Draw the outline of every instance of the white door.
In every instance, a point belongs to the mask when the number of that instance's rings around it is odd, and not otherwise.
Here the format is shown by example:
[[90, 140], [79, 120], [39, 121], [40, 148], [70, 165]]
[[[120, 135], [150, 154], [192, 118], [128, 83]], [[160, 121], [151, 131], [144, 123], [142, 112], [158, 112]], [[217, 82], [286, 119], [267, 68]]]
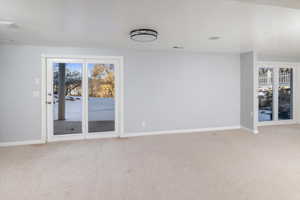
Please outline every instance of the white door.
[[295, 96], [296, 96], [295, 91], [296, 86], [295, 83], [295, 76], [296, 64], [280, 63], [258, 63], [258, 118], [259, 125], [285, 124], [290, 123], [295, 123], [295, 109], [296, 111]]
[[121, 57], [82, 58], [75, 59], [49, 57], [46, 58], [47, 68], [47, 90], [46, 94], [47, 114], [47, 137], [48, 141], [91, 138], [112, 137], [119, 136], [122, 131], [121, 124], [121, 87], [120, 76], [122, 61]]

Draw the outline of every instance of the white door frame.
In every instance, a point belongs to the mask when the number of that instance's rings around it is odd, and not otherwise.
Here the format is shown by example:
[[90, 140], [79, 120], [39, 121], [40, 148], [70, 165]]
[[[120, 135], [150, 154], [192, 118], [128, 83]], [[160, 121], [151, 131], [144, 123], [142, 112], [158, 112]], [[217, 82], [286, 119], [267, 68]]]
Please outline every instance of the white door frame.
[[[48, 55], [42, 55], [42, 85], [41, 89], [42, 117], [42, 140], [46, 142], [58, 141], [67, 140], [75, 140], [86, 139], [99, 138], [122, 137], [124, 133], [124, 113], [123, 102], [124, 98], [123, 96], [124, 92], [123, 77], [123, 56], [82, 56]], [[83, 93], [82, 98], [83, 98], [82, 109], [82, 134], [78, 134], [58, 135], [54, 136], [51, 130], [53, 126], [51, 124], [52, 114], [49, 108], [49, 106], [46, 102], [53, 99], [48, 97], [48, 85], [53, 85], [47, 82], [52, 79], [52, 73], [50, 73], [52, 70], [52, 62], [83, 63], [82, 72]], [[88, 71], [87, 70], [87, 63], [107, 63], [115, 65], [115, 74], [116, 80], [115, 91], [116, 89], [115, 98], [115, 132], [87, 133], [88, 129], [88, 120], [88, 102], [86, 97], [88, 93], [87, 88], [88, 79], [87, 78]]]
[[[258, 126], [277, 125], [292, 124], [296, 124], [297, 122], [297, 118], [296, 120], [297, 114], [296, 115], [297, 108], [296, 110], [297, 103], [296, 105], [297, 93], [297, 87], [296, 83], [297, 69], [298, 68], [300, 67], [300, 63], [280, 62], [257, 62], [256, 69], [257, 67], [257, 71], [261, 68], [273, 68], [274, 70], [273, 74], [273, 79], [278, 81], [275, 81], [274, 80], [273, 105], [273, 115], [274, 113], [273, 121], [269, 121], [261, 122], [258, 121], [258, 116], [257, 117], [257, 124]], [[293, 119], [289, 120], [278, 120], [278, 91], [274, 88], [278, 88], [278, 82], [279, 77], [278, 74], [279, 68], [284, 68], [284, 67], [293, 69]], [[257, 96], [259, 84], [258, 83], [258, 72], [255, 78], [257, 85], [255, 98], [258, 98], [258, 94]], [[258, 110], [258, 106], [257, 104], [256, 110]], [[259, 115], [259, 112], [256, 114]]]

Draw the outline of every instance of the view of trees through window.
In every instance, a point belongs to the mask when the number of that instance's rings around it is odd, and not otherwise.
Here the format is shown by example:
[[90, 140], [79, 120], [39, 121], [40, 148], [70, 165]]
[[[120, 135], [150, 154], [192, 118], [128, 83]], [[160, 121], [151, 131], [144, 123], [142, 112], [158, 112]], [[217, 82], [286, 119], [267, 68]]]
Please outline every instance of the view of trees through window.
[[[82, 94], [82, 79], [81, 64], [79, 69], [77, 66], [75, 69], [76, 64], [73, 64], [73, 67], [70, 67], [67, 63], [65, 70], [65, 78], [64, 83], [65, 81], [65, 96], [81, 96]], [[59, 63], [55, 63], [53, 75], [53, 93], [56, 95], [58, 95], [59, 83]]]
[[[93, 97], [112, 98], [115, 96], [115, 85], [114, 66], [111, 64], [106, 65], [102, 64], [89, 64], [89, 96]], [[82, 96], [82, 90], [81, 83], [82, 85], [81, 75], [82, 77], [81, 71], [73, 70], [66, 68], [65, 77], [65, 96]], [[58, 65], [54, 72], [53, 81], [53, 92], [56, 96], [58, 94], [59, 82], [59, 76]]]
[[[88, 64], [88, 108], [89, 132], [97, 132], [112, 131], [114, 130], [115, 118], [115, 81], [114, 64]], [[98, 122], [101, 120], [101, 123]]]
[[115, 85], [114, 66], [111, 64], [106, 64], [108, 65], [102, 64], [89, 64], [88, 68], [89, 70], [89, 96], [92, 97], [113, 98], [115, 95]]
[[258, 90], [259, 106], [259, 121], [272, 121], [273, 119], [273, 69], [271, 68], [260, 68], [259, 71], [259, 86]]
[[[259, 68], [259, 86], [258, 90], [259, 106], [259, 121], [267, 121], [278, 120], [274, 116], [276, 115], [279, 120], [288, 120], [293, 119], [293, 68], [277, 68], [268, 67], [264, 68]], [[274, 113], [274, 105], [276, 105], [278, 109], [277, 108], [277, 113]], [[276, 76], [273, 76], [275, 72]]]
[[53, 105], [54, 135], [71, 134], [78, 134], [82, 132], [82, 80], [83, 64], [79, 63], [53, 63]]
[[285, 120], [292, 119], [293, 117], [293, 69], [291, 68], [280, 68], [279, 71], [279, 81], [278, 100], [278, 105], [279, 103], [278, 110], [278, 116], [279, 120]]
[[[89, 132], [96, 132], [113, 131], [115, 127], [115, 82], [114, 64], [89, 64], [85, 65], [81, 63], [53, 63], [53, 108], [54, 130], [54, 134], [68, 134], [81, 133], [83, 99], [86, 97], [88, 102], [88, 128]], [[87, 88], [87, 97], [83, 92], [83, 88]], [[83, 73], [87, 68], [87, 74]], [[82, 81], [86, 79], [86, 83]]]

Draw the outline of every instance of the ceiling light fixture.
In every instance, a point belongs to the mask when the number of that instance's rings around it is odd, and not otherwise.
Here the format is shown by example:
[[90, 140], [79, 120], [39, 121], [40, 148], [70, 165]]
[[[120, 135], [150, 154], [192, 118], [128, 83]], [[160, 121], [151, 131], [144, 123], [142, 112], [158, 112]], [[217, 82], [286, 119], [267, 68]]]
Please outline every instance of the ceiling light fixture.
[[14, 42], [14, 40], [8, 39], [0, 39], [0, 43], [5, 43]]
[[210, 40], [218, 40], [222, 37], [217, 36], [213, 36], [211, 37], [207, 38]]
[[150, 42], [155, 41], [158, 37], [158, 32], [152, 29], [135, 29], [130, 32], [130, 39], [131, 39], [138, 42]]
[[182, 46], [173, 46], [174, 49], [184, 49], [184, 47]]
[[0, 25], [7, 25], [8, 26], [13, 25], [16, 23], [14, 21], [6, 20], [0, 20]]

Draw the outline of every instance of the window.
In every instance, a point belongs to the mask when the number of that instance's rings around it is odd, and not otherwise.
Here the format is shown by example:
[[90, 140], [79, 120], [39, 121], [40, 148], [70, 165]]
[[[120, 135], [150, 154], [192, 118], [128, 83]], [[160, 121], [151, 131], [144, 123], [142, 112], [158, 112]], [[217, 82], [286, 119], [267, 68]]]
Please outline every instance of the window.
[[258, 67], [258, 122], [267, 122], [289, 120], [294, 120], [294, 65], [276, 63], [272, 64], [261, 63]]
[[105, 137], [110, 136], [116, 136], [120, 135], [122, 129], [121, 124], [121, 89], [120, 74], [122, 59], [121, 57], [100, 57], [98, 58], [47, 58], [47, 86], [46, 90], [47, 108], [47, 129], [48, 139], [59, 140], [64, 139]]

